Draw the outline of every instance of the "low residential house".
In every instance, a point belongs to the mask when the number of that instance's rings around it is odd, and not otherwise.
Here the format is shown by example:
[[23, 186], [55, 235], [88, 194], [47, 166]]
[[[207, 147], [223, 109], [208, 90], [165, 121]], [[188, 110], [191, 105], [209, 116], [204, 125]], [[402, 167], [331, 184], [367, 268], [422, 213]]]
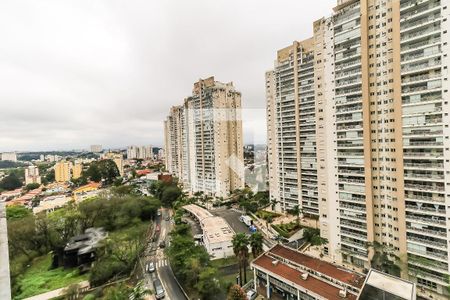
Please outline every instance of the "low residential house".
[[96, 259], [97, 255], [97, 249], [101, 248], [104, 244], [102, 243], [108, 235], [102, 228], [90, 228], [85, 231], [85, 233], [74, 237], [68, 242], [64, 250], [64, 255], [63, 262], [65, 268], [71, 268], [81, 266], [85, 268], [89, 268]]

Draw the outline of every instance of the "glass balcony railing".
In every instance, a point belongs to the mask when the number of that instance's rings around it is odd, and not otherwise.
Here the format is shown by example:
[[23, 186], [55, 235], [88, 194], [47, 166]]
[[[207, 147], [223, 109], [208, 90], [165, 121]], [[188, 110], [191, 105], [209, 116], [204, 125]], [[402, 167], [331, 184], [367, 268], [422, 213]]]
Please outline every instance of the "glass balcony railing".
[[415, 184], [411, 184], [407, 183], [403, 186], [405, 186], [405, 189], [422, 190], [427, 191], [429, 190], [434, 191], [445, 191], [444, 186], [438, 185], [429, 185]]

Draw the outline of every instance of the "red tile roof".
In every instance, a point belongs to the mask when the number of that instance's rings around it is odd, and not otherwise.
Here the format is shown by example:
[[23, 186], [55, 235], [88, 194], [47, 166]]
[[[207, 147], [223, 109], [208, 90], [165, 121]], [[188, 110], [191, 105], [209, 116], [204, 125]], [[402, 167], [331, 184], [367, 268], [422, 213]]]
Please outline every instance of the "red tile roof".
[[303, 254], [299, 252], [283, 246], [278, 244], [269, 251], [273, 254], [285, 258], [291, 261], [326, 275], [353, 286], [357, 288], [361, 288], [364, 282], [365, 277], [356, 273], [344, 270], [344, 269], [332, 264], [316, 258]]
[[275, 266], [273, 263], [273, 259], [265, 254], [256, 259], [253, 263], [258, 268], [262, 268], [269, 272], [275, 274], [284, 279], [287, 284], [291, 284], [293, 283], [301, 287], [325, 298], [331, 300], [340, 300], [344, 299], [351, 300], [355, 300], [358, 298], [356, 296], [347, 292], [347, 296], [344, 298], [339, 296], [340, 289], [334, 286], [323, 281], [310, 276], [305, 280], [300, 277], [303, 273], [279, 261]]

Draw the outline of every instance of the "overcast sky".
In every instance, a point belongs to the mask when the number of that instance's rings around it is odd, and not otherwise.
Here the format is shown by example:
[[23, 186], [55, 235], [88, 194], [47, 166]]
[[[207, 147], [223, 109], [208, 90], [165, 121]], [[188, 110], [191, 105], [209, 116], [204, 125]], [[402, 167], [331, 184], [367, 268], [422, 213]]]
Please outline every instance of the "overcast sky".
[[320, 17], [329, 15], [336, 0], [271, 0], [166, 0], [118, 1], [112, 0], [40, 1], [2, 0], [0, 7], [0, 151], [20, 150], [55, 150], [88, 148], [90, 144], [101, 144], [105, 147], [121, 147], [133, 144], [150, 144], [161, 147], [163, 140], [163, 121], [172, 105], [182, 104], [183, 98], [190, 95], [194, 81], [214, 75], [217, 80], [225, 82], [233, 81], [237, 89], [242, 92], [242, 100], [245, 111], [244, 133], [246, 142], [265, 143], [265, 105], [264, 72], [273, 66], [276, 50], [312, 35], [312, 22]]

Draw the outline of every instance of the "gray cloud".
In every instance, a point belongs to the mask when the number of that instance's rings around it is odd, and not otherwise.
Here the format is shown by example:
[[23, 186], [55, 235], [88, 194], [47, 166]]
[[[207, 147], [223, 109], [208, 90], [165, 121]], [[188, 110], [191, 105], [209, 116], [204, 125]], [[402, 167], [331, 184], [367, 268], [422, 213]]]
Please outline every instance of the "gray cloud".
[[179, 104], [189, 95], [195, 80], [213, 75], [220, 81], [233, 81], [237, 89], [243, 93], [243, 108], [256, 109], [243, 114], [250, 119], [244, 123], [245, 141], [264, 142], [264, 72], [272, 66], [277, 50], [296, 40], [307, 38], [312, 34], [312, 21], [329, 14], [336, 0], [305, 1], [225, 0], [158, 1], [154, 0], [119, 1], [115, 0], [38, 1], [8, 0], [0, 2], [0, 151], [86, 148], [92, 143], [100, 143], [107, 147], [125, 146], [129, 144], [145, 144], [162, 145], [163, 133], [162, 121], [171, 105]]

